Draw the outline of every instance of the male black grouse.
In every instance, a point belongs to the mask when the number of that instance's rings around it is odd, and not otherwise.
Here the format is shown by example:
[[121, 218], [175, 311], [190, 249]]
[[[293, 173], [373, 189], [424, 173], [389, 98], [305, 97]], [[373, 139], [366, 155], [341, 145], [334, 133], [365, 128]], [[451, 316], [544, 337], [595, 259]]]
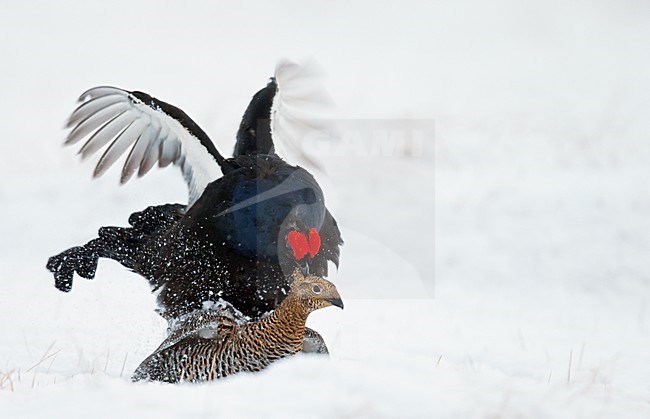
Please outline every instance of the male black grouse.
[[96, 167], [94, 176], [99, 176], [130, 148], [120, 179], [124, 183], [136, 172], [142, 177], [157, 161], [162, 168], [172, 163], [180, 166], [189, 190], [189, 205], [173, 204], [153, 206], [130, 216], [129, 227], [102, 227], [95, 239], [82, 246], [74, 247], [50, 258], [46, 267], [54, 274], [56, 287], [63, 292], [71, 289], [74, 272], [87, 279], [94, 278], [99, 257], [113, 259], [146, 278], [158, 293], [159, 312], [170, 321], [222, 298], [246, 315], [254, 318], [276, 308], [288, 292], [291, 273], [298, 267], [303, 273], [327, 277], [329, 260], [338, 267], [341, 236], [337, 223], [325, 206], [323, 192], [312, 175], [303, 168], [289, 164], [276, 154], [275, 144], [291, 122], [289, 107], [291, 103], [306, 104], [317, 95], [303, 96], [291, 92], [292, 87], [305, 81], [304, 69], [292, 63], [282, 63], [266, 86], [254, 95], [241, 121], [232, 159], [223, 157], [203, 130], [182, 110], [142, 92], [131, 92], [113, 87], [95, 87], [80, 96], [81, 104], [71, 115], [67, 126], [73, 127], [65, 143], [72, 144], [90, 135], [80, 151], [81, 157], [87, 157], [110, 143]]

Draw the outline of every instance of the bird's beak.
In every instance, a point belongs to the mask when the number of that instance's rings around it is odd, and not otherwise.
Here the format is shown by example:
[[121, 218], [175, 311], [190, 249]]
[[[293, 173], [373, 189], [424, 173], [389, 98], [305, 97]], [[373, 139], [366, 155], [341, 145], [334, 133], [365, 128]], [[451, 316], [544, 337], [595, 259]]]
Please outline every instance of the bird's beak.
[[304, 264], [300, 264], [299, 267], [300, 270], [303, 276], [305, 276], [305, 277], [309, 275], [309, 267], [308, 263], [305, 262]]
[[328, 303], [329, 301], [331, 305], [336, 306], [342, 309], [344, 309], [344, 304], [341, 298], [334, 298], [330, 299], [327, 299]]

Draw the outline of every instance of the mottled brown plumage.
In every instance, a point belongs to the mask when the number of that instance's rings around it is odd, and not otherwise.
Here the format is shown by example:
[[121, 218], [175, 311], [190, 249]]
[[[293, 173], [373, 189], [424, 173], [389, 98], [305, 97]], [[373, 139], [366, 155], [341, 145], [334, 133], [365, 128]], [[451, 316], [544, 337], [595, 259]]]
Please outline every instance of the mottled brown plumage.
[[174, 383], [184, 381], [192, 382], [213, 380], [243, 371], [259, 371], [278, 359], [294, 354], [302, 350], [305, 337], [305, 325], [308, 315], [315, 310], [333, 305], [343, 308], [343, 304], [335, 286], [325, 279], [315, 276], [304, 277], [297, 269], [293, 275], [293, 282], [287, 296], [275, 310], [256, 322], [248, 322], [244, 316], [224, 301], [206, 310], [197, 311], [181, 321], [155, 352], [142, 362], [133, 375], [133, 380], [154, 380]]

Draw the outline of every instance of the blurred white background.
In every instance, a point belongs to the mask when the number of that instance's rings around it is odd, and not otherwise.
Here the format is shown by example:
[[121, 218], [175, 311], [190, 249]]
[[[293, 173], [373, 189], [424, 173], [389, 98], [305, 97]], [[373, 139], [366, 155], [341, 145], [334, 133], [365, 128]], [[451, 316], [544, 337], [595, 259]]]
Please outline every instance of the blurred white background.
[[[0, 399], [0, 406], [11, 415], [38, 416], [46, 409], [66, 416], [105, 415], [107, 393], [123, 401], [110, 415], [129, 413], [143, 402], [162, 417], [178, 414], [247, 416], [280, 412], [300, 416], [516, 417], [647, 417], [650, 413], [649, 359], [650, 235], [650, 144], [650, 4], [642, 1], [506, 2], [260, 2], [246, 5], [221, 2], [110, 1], [5, 2], [0, 5], [1, 78], [0, 123], [0, 316], [0, 377], [13, 376], [15, 393]], [[63, 124], [80, 92], [101, 83], [147, 92], [181, 107], [201, 125], [225, 154], [231, 150], [239, 120], [252, 94], [263, 86], [279, 58], [317, 61], [327, 73], [326, 83], [345, 121], [435, 123], [435, 142], [415, 156], [397, 152], [378, 157], [362, 147], [319, 147], [316, 155], [327, 171], [318, 175], [346, 240], [341, 267], [335, 279], [347, 304], [344, 313], [320, 312], [312, 320], [331, 345], [332, 361], [298, 359], [264, 373], [197, 388], [131, 386], [125, 378], [165, 333], [152, 309], [154, 300], [143, 281], [112, 262], [101, 263], [96, 282], [78, 281], [69, 296], [56, 291], [44, 266], [48, 256], [92, 238], [100, 225], [124, 225], [130, 213], [153, 204], [186, 200], [185, 184], [176, 169], [159, 170], [119, 188], [117, 169], [99, 180], [91, 181], [92, 161], [79, 165], [73, 148], [62, 148]], [[60, 351], [48, 367], [25, 371], [56, 350]], [[302, 401], [286, 408], [286, 391], [294, 391]], [[245, 394], [257, 393], [261, 403], [251, 403]]]

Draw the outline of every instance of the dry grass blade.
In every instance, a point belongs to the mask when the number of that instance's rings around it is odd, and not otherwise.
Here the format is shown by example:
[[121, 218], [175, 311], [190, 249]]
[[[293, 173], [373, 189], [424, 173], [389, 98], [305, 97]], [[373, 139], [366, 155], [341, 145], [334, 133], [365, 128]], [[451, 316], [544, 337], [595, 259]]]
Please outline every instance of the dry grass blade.
[[46, 371], [46, 374], [49, 374], [51, 368], [56, 358], [56, 356], [59, 352], [60, 350], [54, 353], [53, 353], [51, 357], [53, 359], [50, 362]]
[[110, 355], [110, 347], [107, 351], [107, 355], [104, 369], [104, 373], [106, 373], [108, 368], [109, 361]]
[[571, 377], [571, 371], [572, 363], [573, 351], [571, 348], [570, 353], [568, 366], [567, 377], [567, 383], [570, 383]]
[[122, 377], [125, 369], [126, 361], [127, 363], [128, 351], [125, 355], [122, 367], [120, 374], [120, 377]]
[[5, 383], [9, 386], [7, 387], [10, 391], [14, 391], [14, 386], [13, 382], [12, 375], [15, 371], [15, 369], [13, 369], [5, 373], [1, 371], [0, 372], [0, 390], [4, 390], [5, 388]]
[[60, 349], [53, 354], [48, 356], [48, 354], [57, 341], [55, 339], [49, 346], [39, 361], [27, 370], [27, 372], [28, 372], [35, 368], [43, 362], [53, 356], [57, 354], [62, 349]]
[[46, 361], [46, 360], [56, 356], [62, 349], [62, 348], [47, 356], [45, 356], [35, 364], [27, 370], [26, 371], [28, 372], [37, 367], [43, 362]]

